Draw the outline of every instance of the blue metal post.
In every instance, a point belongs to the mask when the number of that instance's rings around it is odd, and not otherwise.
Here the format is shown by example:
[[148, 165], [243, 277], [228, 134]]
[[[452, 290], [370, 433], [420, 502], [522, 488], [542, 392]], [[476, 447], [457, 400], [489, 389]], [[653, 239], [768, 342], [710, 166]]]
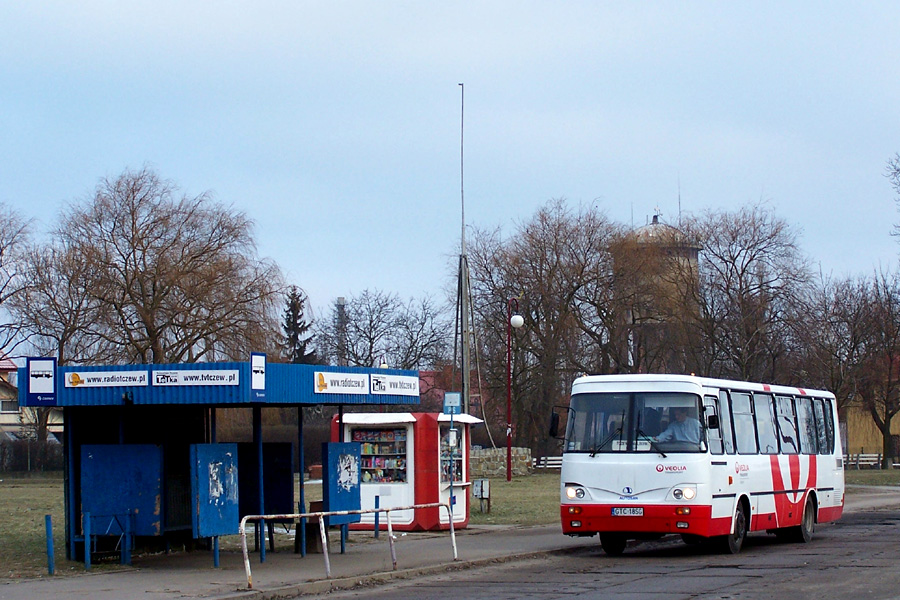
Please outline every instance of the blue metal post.
[[[303, 439], [303, 427], [304, 423], [302, 406], [298, 408], [298, 433], [299, 455], [299, 513], [306, 513], [304, 473], [305, 475], [305, 457]], [[297, 526], [295, 533], [299, 540], [300, 553], [302, 557], [305, 557], [307, 552], [306, 545], [306, 518], [301, 518]]]
[[[375, 511], [374, 516], [374, 536], [376, 539], [379, 538], [379, 527], [380, 513]], [[380, 507], [380, 496], [376, 494], [374, 501], [374, 507], [377, 511]]]
[[53, 539], [52, 520], [51, 515], [45, 515], [45, 524], [47, 540], [48, 571], [48, 575], [55, 575], [54, 539]]
[[[215, 407], [210, 407], [210, 439], [211, 443], [217, 443], [217, 424], [216, 417], [217, 415]], [[214, 536], [213, 539], [214, 564], [214, 568], [219, 568], [220, 564], [219, 545], [219, 536]]]
[[[254, 441], [257, 447], [258, 461], [258, 471], [259, 503], [258, 501], [259, 514], [265, 514], [264, 488], [263, 455], [262, 427], [261, 406], [256, 404], [253, 408], [253, 429]], [[260, 563], [265, 562], [266, 558], [266, 542], [267, 530], [265, 520], [259, 521], [258, 538], [260, 553]]]
[[341, 554], [345, 554], [346, 548], [346, 542], [348, 534], [349, 528], [349, 524], [342, 524], [340, 531], [341, 537], [340, 535], [341, 543]]
[[78, 527], [76, 493], [77, 484], [76, 479], [74, 432], [76, 428], [74, 422], [74, 413], [69, 407], [64, 408], [66, 453], [65, 493], [67, 516], [66, 522], [67, 538], [67, 559], [76, 560], [77, 550], [77, 531]]
[[84, 515], [83, 527], [84, 541], [84, 553], [85, 569], [90, 571], [91, 565], [91, 537], [90, 514], [86, 512]]
[[132, 529], [132, 514], [129, 512], [126, 516], [124, 521], [124, 531], [122, 541], [122, 548], [120, 556], [120, 563], [126, 565], [131, 565], [131, 545], [133, 527]]
[[452, 438], [452, 432], [454, 428], [454, 413], [450, 412], [450, 430], [448, 431], [448, 444], [450, 447], [450, 463], [449, 476], [450, 480], [449, 495], [449, 503], [451, 508], [450, 513], [450, 519], [452, 522], [453, 516], [453, 510], [455, 503], [454, 486], [455, 468], [455, 457], [454, 446], [449, 443]]

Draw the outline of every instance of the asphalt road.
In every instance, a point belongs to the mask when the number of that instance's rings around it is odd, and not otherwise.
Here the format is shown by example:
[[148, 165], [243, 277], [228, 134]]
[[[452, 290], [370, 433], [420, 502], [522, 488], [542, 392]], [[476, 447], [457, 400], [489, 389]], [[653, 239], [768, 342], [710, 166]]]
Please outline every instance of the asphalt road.
[[900, 598], [900, 577], [898, 545], [900, 538], [900, 509], [864, 509], [844, 516], [839, 523], [818, 526], [811, 544], [784, 543], [767, 534], [751, 534], [740, 555], [723, 554], [706, 546], [687, 546], [675, 537], [630, 548], [621, 557], [608, 557], [597, 546], [480, 568], [452, 571], [420, 579], [329, 594], [328, 598], [358, 598], [396, 600], [464, 599], [481, 600], [575, 598], [579, 600], [609, 598], [620, 600], [645, 599], [718, 599], [789, 598], [793, 600], [843, 600]]

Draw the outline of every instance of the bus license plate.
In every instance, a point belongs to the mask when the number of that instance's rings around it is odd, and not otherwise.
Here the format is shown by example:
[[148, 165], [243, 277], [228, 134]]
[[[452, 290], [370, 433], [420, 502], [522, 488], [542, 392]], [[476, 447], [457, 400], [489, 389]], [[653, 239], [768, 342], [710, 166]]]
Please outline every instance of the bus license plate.
[[643, 507], [613, 507], [611, 510], [613, 516], [643, 516]]

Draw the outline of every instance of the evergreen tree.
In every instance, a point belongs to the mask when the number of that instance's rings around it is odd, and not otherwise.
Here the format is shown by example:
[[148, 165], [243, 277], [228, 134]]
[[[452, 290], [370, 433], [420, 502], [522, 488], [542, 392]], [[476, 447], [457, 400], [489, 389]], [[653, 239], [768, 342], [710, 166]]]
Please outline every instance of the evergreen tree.
[[282, 327], [283, 331], [283, 338], [282, 343], [284, 350], [283, 356], [292, 364], [316, 364], [318, 360], [315, 350], [311, 346], [314, 338], [309, 332], [313, 324], [306, 320], [306, 309], [308, 298], [302, 290], [295, 286], [291, 286], [286, 297], [286, 305], [283, 315]]

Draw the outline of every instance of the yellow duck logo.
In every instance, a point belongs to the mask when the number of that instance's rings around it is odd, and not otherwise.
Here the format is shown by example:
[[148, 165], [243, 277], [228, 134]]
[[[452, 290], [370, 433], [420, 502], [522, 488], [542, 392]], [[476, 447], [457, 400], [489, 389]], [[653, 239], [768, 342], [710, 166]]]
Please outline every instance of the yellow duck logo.
[[327, 389], [328, 386], [325, 380], [324, 373], [318, 373], [317, 378], [316, 387], [318, 392], [321, 392]]

